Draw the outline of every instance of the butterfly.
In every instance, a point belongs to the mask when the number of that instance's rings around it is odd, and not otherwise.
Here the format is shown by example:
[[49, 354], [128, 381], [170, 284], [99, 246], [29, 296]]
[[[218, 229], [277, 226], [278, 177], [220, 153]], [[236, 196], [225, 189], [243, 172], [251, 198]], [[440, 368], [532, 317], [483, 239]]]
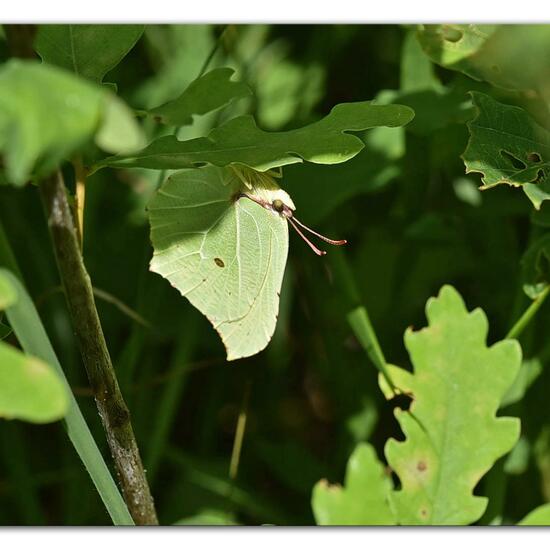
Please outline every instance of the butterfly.
[[260, 172], [247, 167], [231, 165], [223, 168], [212, 166], [178, 171], [171, 175], [151, 200], [148, 207], [154, 253], [149, 268], [164, 277], [201, 312], [205, 315], [219, 334], [226, 348], [228, 361], [256, 354], [267, 346], [275, 330], [279, 306], [279, 299], [288, 253], [288, 223], [292, 226], [313, 251], [320, 256], [325, 254], [305, 235], [306, 231], [330, 244], [343, 246], [347, 241], [330, 239], [311, 229], [297, 219], [294, 213], [296, 209], [291, 197], [274, 180], [282, 175], [274, 171]]

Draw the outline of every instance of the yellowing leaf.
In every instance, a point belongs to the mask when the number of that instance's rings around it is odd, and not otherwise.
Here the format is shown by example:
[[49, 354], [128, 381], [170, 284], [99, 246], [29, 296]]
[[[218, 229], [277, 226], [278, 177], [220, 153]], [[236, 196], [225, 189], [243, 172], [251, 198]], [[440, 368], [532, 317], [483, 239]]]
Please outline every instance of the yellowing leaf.
[[346, 474], [345, 487], [330, 485], [324, 480], [319, 481], [313, 489], [312, 505], [317, 524], [322, 525], [396, 525], [395, 519], [389, 504], [389, 498], [392, 487], [391, 478], [384, 472], [384, 467], [377, 458], [374, 448], [368, 444], [359, 444], [349, 459]]
[[396, 386], [412, 393], [413, 401], [409, 412], [396, 410], [396, 416], [405, 435], [405, 441], [388, 440], [384, 450], [389, 464], [401, 480], [401, 488], [393, 493], [392, 499], [398, 522], [407, 525], [463, 525], [473, 523], [481, 517], [487, 505], [487, 498], [473, 495], [473, 489], [498, 458], [512, 449], [519, 436], [519, 419], [497, 418], [496, 413], [504, 396], [519, 372], [522, 351], [516, 341], [508, 340], [486, 347], [488, 325], [486, 316], [479, 308], [469, 313], [455, 288], [444, 286], [438, 297], [429, 300], [426, 309], [429, 326], [419, 331], [408, 330], [405, 335], [405, 343], [414, 366], [413, 374], [395, 367], [389, 369]]

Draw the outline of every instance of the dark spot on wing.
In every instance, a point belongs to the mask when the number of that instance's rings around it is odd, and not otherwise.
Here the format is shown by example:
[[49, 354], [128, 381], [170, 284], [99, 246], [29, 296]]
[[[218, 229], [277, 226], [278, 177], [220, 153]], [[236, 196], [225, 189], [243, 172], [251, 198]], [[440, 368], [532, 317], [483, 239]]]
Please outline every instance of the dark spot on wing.
[[225, 267], [225, 265], [222, 259], [217, 257], [213, 259], [214, 260], [217, 266], [221, 267], [221, 268]]

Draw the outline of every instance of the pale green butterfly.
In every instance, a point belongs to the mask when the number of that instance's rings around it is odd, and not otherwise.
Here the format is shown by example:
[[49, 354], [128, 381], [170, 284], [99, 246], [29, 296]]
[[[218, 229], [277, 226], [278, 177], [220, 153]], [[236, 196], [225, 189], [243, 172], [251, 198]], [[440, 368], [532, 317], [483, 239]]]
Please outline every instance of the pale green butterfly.
[[274, 333], [279, 307], [279, 298], [288, 252], [288, 221], [317, 255], [325, 254], [305, 236], [300, 227], [331, 244], [342, 245], [347, 241], [329, 239], [308, 228], [294, 217], [295, 206], [289, 195], [277, 185], [274, 179], [278, 174], [272, 171], [262, 173], [242, 166], [208, 167], [184, 170], [172, 174], [149, 203], [151, 236], [154, 252], [149, 269], [168, 279], [173, 286], [207, 317], [221, 337], [227, 351], [227, 359], [232, 360], [253, 355], [266, 347]]

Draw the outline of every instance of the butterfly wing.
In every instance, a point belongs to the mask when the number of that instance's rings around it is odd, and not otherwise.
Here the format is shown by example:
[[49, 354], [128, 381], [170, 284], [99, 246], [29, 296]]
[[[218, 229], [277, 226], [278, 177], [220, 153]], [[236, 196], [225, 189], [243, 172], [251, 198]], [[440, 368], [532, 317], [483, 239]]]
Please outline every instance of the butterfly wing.
[[149, 206], [152, 240], [154, 251], [150, 269], [163, 276], [206, 316], [220, 335], [226, 348], [228, 360], [251, 356], [265, 348], [273, 335], [279, 307], [279, 297], [288, 251], [288, 229], [286, 221], [276, 214], [245, 198], [237, 199], [241, 184], [229, 169], [213, 167], [179, 171], [170, 177], [153, 198]]

